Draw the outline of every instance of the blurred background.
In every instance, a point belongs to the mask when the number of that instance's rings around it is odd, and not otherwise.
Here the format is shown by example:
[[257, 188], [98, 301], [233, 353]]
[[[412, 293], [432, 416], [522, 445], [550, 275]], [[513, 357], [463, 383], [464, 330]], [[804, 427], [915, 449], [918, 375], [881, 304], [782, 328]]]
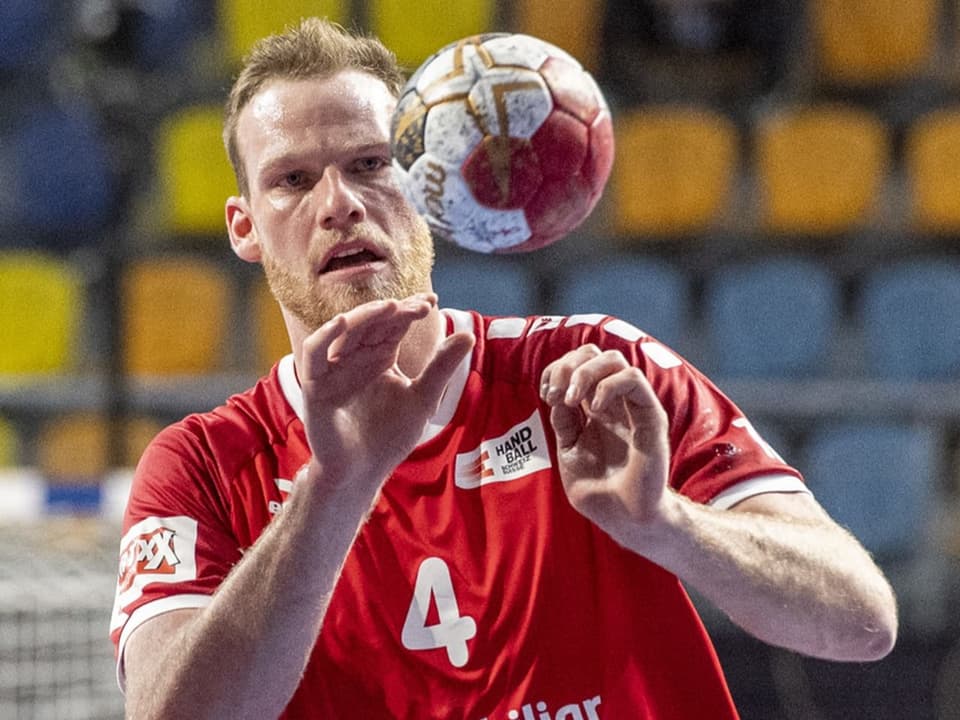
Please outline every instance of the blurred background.
[[686, 355], [743, 407], [766, 440], [803, 471], [821, 502], [868, 546], [894, 581], [901, 603], [901, 640], [889, 659], [870, 665], [817, 662], [755, 643], [702, 604], [744, 720], [960, 719], [960, 617], [957, 608], [960, 507], [960, 3], [948, 0], [297, 0], [1, 0], [0, 5], [0, 716], [7, 718], [121, 718], [107, 629], [116, 573], [119, 520], [130, 474], [143, 447], [161, 426], [246, 388], [288, 349], [279, 314], [256, 269], [232, 257], [223, 225], [223, 198], [236, 190], [220, 141], [221, 107], [238, 61], [254, 39], [313, 13], [378, 33], [411, 70], [442, 44], [473, 33], [508, 30], [532, 33], [565, 48], [594, 73], [614, 113], [618, 150], [610, 184], [595, 214], [570, 238], [529, 256], [486, 258], [440, 245], [436, 282], [443, 304], [509, 314], [603, 310], [628, 319]]

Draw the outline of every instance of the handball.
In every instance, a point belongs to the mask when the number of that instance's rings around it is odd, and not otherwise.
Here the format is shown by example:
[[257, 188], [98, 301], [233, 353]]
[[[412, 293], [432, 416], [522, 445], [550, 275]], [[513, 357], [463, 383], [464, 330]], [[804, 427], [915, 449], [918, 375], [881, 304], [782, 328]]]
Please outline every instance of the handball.
[[479, 253], [529, 252], [552, 243], [578, 226], [596, 206], [611, 171], [614, 140], [609, 108], [593, 77], [567, 52], [530, 35], [497, 33], [469, 37], [446, 46], [426, 60], [406, 83], [391, 121], [391, 148], [394, 166], [407, 197], [426, 220], [434, 236]]

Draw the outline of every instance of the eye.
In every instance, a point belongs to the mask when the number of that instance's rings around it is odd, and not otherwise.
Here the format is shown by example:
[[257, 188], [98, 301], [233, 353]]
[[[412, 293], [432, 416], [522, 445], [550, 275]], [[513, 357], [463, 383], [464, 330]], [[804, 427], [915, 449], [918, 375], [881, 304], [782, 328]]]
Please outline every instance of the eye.
[[389, 159], [381, 156], [368, 156], [357, 159], [354, 163], [355, 169], [359, 172], [375, 172], [389, 165], [390, 163]]
[[279, 186], [289, 188], [296, 188], [301, 187], [307, 183], [307, 174], [301, 171], [292, 171], [286, 173], [279, 178], [278, 183]]

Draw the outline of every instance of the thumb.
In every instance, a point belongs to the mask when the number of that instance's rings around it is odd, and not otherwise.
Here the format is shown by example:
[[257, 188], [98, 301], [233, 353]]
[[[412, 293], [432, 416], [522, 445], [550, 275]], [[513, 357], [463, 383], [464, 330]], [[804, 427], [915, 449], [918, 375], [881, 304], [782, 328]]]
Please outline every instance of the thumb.
[[558, 450], [567, 450], [577, 442], [583, 427], [583, 416], [579, 407], [570, 407], [560, 403], [551, 407], [550, 416], [550, 421], [557, 439]]
[[459, 332], [446, 337], [439, 346], [434, 356], [421, 373], [413, 382], [416, 389], [426, 403], [434, 407], [438, 404], [446, 385], [460, 363], [472, 350], [475, 340], [471, 333]]

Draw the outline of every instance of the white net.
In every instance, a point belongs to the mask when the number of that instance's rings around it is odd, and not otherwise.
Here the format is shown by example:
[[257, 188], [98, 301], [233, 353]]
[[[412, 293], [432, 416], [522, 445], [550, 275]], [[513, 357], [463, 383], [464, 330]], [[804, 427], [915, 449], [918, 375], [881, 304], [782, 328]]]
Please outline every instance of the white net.
[[122, 698], [116, 683], [113, 650], [107, 634], [116, 580], [119, 527], [100, 518], [48, 518], [41, 520], [0, 525], [0, 718], [7, 720], [108, 720], [123, 718]]

